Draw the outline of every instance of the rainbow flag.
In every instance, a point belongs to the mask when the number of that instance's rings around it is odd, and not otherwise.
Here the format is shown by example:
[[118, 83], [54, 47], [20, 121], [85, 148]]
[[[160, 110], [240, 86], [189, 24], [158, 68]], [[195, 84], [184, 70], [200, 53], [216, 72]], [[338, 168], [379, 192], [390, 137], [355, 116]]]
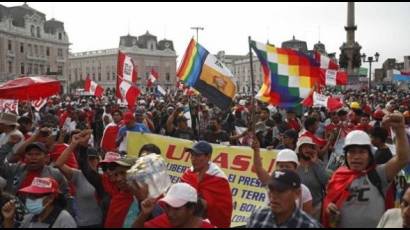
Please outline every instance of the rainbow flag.
[[236, 87], [232, 79], [233, 76], [229, 69], [214, 56], [210, 54], [206, 49], [199, 44], [192, 38], [182, 60], [177, 72], [177, 77], [188, 87], [192, 87], [198, 91], [203, 96], [207, 98], [212, 103], [224, 110], [229, 109], [236, 92]]
[[258, 100], [269, 103], [273, 105], [285, 108], [294, 108], [300, 105], [300, 102], [308, 96], [315, 85], [320, 83], [320, 64], [311, 57], [305, 54], [290, 49], [278, 48], [268, 44], [263, 44], [255, 41], [251, 41], [250, 45], [257, 55], [262, 67], [263, 75], [263, 83], [256, 97]]

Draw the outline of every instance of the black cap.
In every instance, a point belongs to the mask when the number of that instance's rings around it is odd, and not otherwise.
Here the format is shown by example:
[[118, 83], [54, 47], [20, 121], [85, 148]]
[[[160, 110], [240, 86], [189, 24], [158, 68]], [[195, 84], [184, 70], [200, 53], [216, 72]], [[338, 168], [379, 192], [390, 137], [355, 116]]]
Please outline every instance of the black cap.
[[94, 148], [87, 148], [87, 156], [90, 157], [98, 157], [98, 151]]
[[31, 149], [36, 148], [45, 153], [48, 153], [47, 147], [45, 146], [46, 145], [40, 142], [34, 142], [30, 144], [25, 148], [26, 153], [27, 152], [31, 150]]
[[301, 184], [301, 180], [298, 174], [295, 172], [291, 170], [277, 170], [272, 173], [268, 186], [270, 190], [274, 190], [282, 192], [292, 189], [295, 189], [300, 188]]
[[204, 141], [200, 141], [196, 143], [195, 143], [192, 148], [191, 148], [186, 151], [190, 151], [192, 155], [193, 154], [197, 154], [195, 155], [202, 154], [211, 154], [213, 150], [211, 145], [208, 142]]

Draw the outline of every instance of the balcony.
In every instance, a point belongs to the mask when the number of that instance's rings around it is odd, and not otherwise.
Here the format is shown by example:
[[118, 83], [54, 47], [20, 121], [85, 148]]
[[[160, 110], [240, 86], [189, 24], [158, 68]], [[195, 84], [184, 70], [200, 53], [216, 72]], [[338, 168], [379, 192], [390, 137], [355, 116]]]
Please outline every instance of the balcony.
[[7, 52], [7, 57], [11, 57], [14, 58], [15, 57], [15, 53], [13, 51], [9, 50]]
[[28, 54], [26, 54], [26, 58], [30, 60], [39, 61], [47, 62], [47, 57], [45, 56], [35, 56]]
[[63, 57], [61, 57], [57, 56], [56, 62], [59, 63], [65, 63], [66, 61], [67, 60]]

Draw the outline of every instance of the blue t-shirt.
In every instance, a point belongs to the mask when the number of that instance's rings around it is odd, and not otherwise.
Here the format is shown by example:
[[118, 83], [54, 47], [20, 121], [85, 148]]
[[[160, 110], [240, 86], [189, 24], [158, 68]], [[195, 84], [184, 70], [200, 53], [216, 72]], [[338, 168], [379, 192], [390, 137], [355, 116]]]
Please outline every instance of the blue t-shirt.
[[126, 126], [124, 126], [119, 130], [118, 137], [122, 136], [126, 136], [125, 135], [127, 131], [141, 132], [146, 133], [150, 133], [150, 130], [144, 125], [146, 124], [140, 123], [136, 123], [134, 127], [130, 128], [129, 128]]

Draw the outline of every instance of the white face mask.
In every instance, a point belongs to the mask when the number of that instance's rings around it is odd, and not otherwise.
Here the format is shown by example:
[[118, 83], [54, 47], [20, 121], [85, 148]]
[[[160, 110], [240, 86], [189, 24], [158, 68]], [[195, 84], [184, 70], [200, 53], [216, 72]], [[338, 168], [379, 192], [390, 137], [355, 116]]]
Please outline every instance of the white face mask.
[[45, 198], [46, 197], [42, 197], [42, 198], [33, 199], [27, 198], [26, 201], [26, 207], [29, 213], [36, 215], [41, 214], [44, 209], [43, 202]]

